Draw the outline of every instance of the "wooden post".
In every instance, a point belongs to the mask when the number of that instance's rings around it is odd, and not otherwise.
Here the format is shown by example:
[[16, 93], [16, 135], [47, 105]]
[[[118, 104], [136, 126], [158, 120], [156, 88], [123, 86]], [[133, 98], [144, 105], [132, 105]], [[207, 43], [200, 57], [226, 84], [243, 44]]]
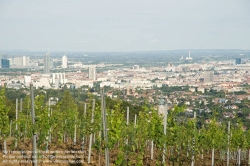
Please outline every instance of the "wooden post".
[[[37, 149], [36, 138], [36, 134], [34, 130], [33, 133], [33, 140], [32, 147], [33, 153], [32, 151], [33, 166], [37, 166], [38, 162], [37, 161], [37, 151], [36, 147]], [[33, 84], [30, 85], [31, 102], [31, 106], [32, 122], [33, 127], [35, 124], [35, 116], [34, 101], [34, 95], [33, 88]]]
[[230, 154], [230, 148], [229, 150], [230, 144], [230, 121], [228, 121], [228, 144], [227, 157], [227, 166], [229, 166]]
[[20, 112], [22, 112], [22, 99], [20, 99]]
[[248, 151], [248, 165], [250, 165], [250, 148]]
[[[128, 129], [129, 121], [129, 107], [127, 107], [127, 122], [126, 123]], [[126, 143], [128, 146], [128, 139], [127, 137]]]
[[[50, 118], [52, 115], [51, 102], [51, 98], [49, 98], [49, 112]], [[49, 133], [49, 141], [51, 144], [52, 139], [52, 135], [51, 128], [50, 126]]]
[[151, 155], [151, 160], [153, 160], [154, 156], [154, 143], [152, 139], [151, 142], [151, 147], [150, 151]]
[[[92, 144], [93, 132], [91, 127], [91, 132], [90, 136], [89, 147], [88, 162], [89, 165], [91, 162], [91, 149], [92, 151], [91, 147], [92, 149]], [[92, 125], [94, 121], [94, 117], [95, 103], [95, 99], [93, 99], [92, 110], [91, 125]]]
[[[87, 104], [85, 102], [84, 107], [84, 120], [86, 120], [86, 114]], [[84, 151], [84, 145], [85, 139], [85, 135], [83, 135], [82, 142], [82, 151]], [[83, 123], [85, 123], [84, 121]]]
[[7, 150], [7, 146], [6, 139], [4, 139], [4, 149], [3, 153], [6, 155], [8, 151]]
[[[164, 113], [164, 135], [166, 135], [167, 125], [167, 117], [168, 113], [167, 110], [167, 106], [165, 106]], [[165, 165], [166, 161], [165, 162], [166, 148], [166, 143], [164, 143], [164, 147], [163, 151], [162, 160], [163, 165]]]
[[[192, 159], [191, 166], [194, 166], [195, 161], [194, 160], [194, 152], [195, 146], [194, 148], [195, 144], [195, 138], [193, 135], [193, 140], [192, 145], [193, 143], [192, 150]], [[194, 120], [197, 120], [196, 119], [196, 112], [194, 112]], [[195, 127], [196, 127], [194, 123], [194, 133], [195, 131]], [[197, 121], [195, 121], [195, 122], [196, 122]]]
[[13, 136], [12, 135], [12, 119], [10, 122], [10, 126], [9, 137]]
[[135, 113], [134, 125], [136, 128], [137, 119], [137, 115]]
[[[74, 129], [74, 142], [73, 140], [74, 144], [75, 146], [76, 144], [76, 133], [77, 127], [75, 123]], [[75, 115], [75, 121], [76, 123], [77, 118]]]
[[239, 147], [238, 152], [238, 160], [237, 165], [240, 166], [241, 164], [241, 149]]
[[210, 165], [214, 166], [214, 147], [212, 150], [212, 164]]
[[[51, 139], [50, 137], [51, 135], [50, 136], [51, 132], [50, 134], [51, 127], [50, 126], [48, 133], [48, 135], [46, 137], [46, 150], [44, 151], [48, 152], [48, 149], [49, 143]], [[50, 121], [50, 115], [51, 117], [50, 112], [50, 99], [49, 97], [48, 106], [48, 118]]]
[[103, 132], [105, 144], [105, 166], [109, 166], [109, 151], [107, 146], [108, 144], [108, 137], [107, 128], [106, 113], [106, 107], [105, 98], [104, 89], [102, 89], [102, 111], [103, 127]]
[[[18, 132], [18, 123], [17, 125], [18, 117], [18, 99], [16, 99], [16, 128], [15, 129], [17, 134]], [[17, 140], [18, 138], [17, 137], [19, 136], [15, 135], [15, 149], [17, 146]]]

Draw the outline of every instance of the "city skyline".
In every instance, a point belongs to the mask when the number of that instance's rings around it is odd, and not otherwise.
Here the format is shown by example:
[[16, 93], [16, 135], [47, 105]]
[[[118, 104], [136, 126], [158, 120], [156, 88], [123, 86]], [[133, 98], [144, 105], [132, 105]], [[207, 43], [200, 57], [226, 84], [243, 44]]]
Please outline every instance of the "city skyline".
[[109, 0], [102, 4], [95, 1], [64, 1], [34, 2], [30, 0], [23, 1], [0, 1], [0, 20], [3, 24], [0, 28], [0, 36], [5, 39], [0, 42], [0, 50], [14, 50], [18, 49], [36, 51], [48, 50], [58, 51], [62, 50], [69, 51], [111, 52], [168, 50], [185, 49], [239, 49], [250, 50], [249, 44], [250, 34], [248, 30], [250, 26], [249, 20], [250, 14], [249, 10], [250, 5], [250, 1], [236, 1], [230, 0], [214, 1], [197, 1], [193, 0], [185, 1], [166, 1], [150, 2], [152, 1], [135, 2], [130, 0], [125, 2], [119, 3], [113, 0]]

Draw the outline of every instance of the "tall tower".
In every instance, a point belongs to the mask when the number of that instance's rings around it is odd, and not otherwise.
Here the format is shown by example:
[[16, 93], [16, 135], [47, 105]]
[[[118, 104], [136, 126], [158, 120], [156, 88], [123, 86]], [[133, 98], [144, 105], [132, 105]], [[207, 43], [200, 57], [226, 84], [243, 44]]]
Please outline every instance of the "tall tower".
[[29, 66], [30, 62], [30, 57], [26, 56], [23, 56], [22, 59], [23, 62], [22, 63], [23, 66]]
[[94, 80], [96, 80], [96, 67], [95, 66], [91, 66], [90, 68], [89, 66], [89, 79]]
[[50, 72], [50, 56], [49, 52], [45, 55], [44, 56], [44, 60], [43, 58], [44, 66], [44, 73], [46, 73], [46, 74]]
[[214, 71], [205, 71], [203, 75], [204, 79], [204, 82], [214, 82]]
[[241, 64], [241, 58], [236, 58], [235, 64], [237, 64], [235, 65]]
[[67, 68], [68, 66], [67, 67], [68, 60], [66, 55], [65, 54], [62, 58], [62, 68]]

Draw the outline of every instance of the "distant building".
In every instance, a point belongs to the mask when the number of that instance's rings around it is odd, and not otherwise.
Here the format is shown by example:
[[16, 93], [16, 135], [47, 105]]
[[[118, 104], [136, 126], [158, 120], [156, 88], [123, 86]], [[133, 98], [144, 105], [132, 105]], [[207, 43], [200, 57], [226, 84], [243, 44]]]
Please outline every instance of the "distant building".
[[16, 57], [12, 60], [14, 60], [14, 63], [13, 64], [18, 67], [24, 66], [23, 65], [23, 58], [21, 57]]
[[50, 66], [51, 64], [50, 59], [50, 55], [48, 52], [45, 56], [44, 54], [44, 60], [43, 58], [44, 66], [44, 73], [50, 73]]
[[212, 71], [205, 71], [203, 75], [204, 81], [205, 82], [214, 82], [214, 72]]
[[65, 73], [53, 73], [52, 76], [52, 84], [56, 84], [58, 82], [60, 84], [65, 84], [66, 82]]
[[139, 69], [140, 69], [140, 66], [138, 65], [134, 65], [133, 68], [134, 70]]
[[54, 67], [54, 62], [51, 58], [49, 62], [50, 62], [50, 67], [48, 68], [53, 69]]
[[10, 64], [15, 66], [16, 67], [20, 67], [29, 66], [30, 64], [30, 57], [26, 56], [21, 56], [23, 57], [17, 57], [13, 58], [11, 63]]
[[96, 80], [96, 67], [95, 66], [91, 66], [90, 68], [89, 66], [89, 79], [94, 80]]
[[241, 64], [241, 58], [236, 58], [235, 61], [236, 59], [235, 63], [236, 65]]
[[7, 88], [18, 89], [23, 88], [23, 85], [20, 83], [11, 83], [7, 85]]
[[10, 68], [10, 61], [6, 59], [1, 59], [1, 68]]
[[62, 58], [62, 68], [67, 68], [68, 67], [67, 62], [68, 64], [68, 60], [66, 55], [65, 54]]
[[30, 66], [30, 57], [26, 56], [23, 56], [23, 66]]
[[24, 84], [26, 87], [30, 87], [29, 86], [31, 82], [31, 76], [29, 76], [25, 75], [24, 78]]

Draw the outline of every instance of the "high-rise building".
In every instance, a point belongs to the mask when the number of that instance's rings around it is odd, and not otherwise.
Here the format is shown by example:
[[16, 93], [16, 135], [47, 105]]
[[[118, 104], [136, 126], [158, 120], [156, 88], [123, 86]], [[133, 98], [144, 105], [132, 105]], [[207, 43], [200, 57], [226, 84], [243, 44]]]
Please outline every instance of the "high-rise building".
[[9, 60], [5, 59], [1, 59], [1, 65], [2, 67], [0, 68], [10, 68], [10, 64]]
[[30, 64], [30, 58], [27, 56], [23, 56], [21, 57], [16, 57], [14, 58], [12, 63], [9, 64], [16, 66], [14, 67], [20, 67], [29, 66]]
[[236, 61], [235, 63], [236, 65], [241, 64], [241, 58], [237, 58], [235, 59]]
[[95, 66], [91, 66], [90, 68], [89, 66], [89, 79], [94, 80], [96, 80], [96, 67]]
[[14, 60], [14, 65], [18, 67], [24, 66], [23, 65], [23, 58], [21, 57], [15, 57]]
[[67, 68], [68, 66], [67, 67], [68, 60], [66, 55], [65, 54], [62, 58], [62, 68]]
[[2, 54], [0, 54], [0, 68], [2, 68], [1, 59], [3, 58]]
[[45, 55], [44, 56], [44, 60], [43, 58], [44, 66], [44, 73], [49, 73], [50, 71], [50, 64], [51, 64], [50, 60], [50, 56], [49, 52]]
[[30, 57], [26, 56], [21, 57], [23, 58], [23, 66], [30, 66]]
[[48, 68], [53, 69], [54, 67], [54, 62], [51, 58], [50, 61], [50, 67]]
[[26, 76], [28, 75], [24, 76], [24, 85], [28, 87], [30, 85], [31, 81], [31, 76]]
[[66, 82], [66, 80], [65, 73], [53, 73], [52, 76], [52, 84], [55, 84], [56, 80], [58, 80], [60, 84], [65, 84]]
[[214, 72], [212, 71], [205, 71], [203, 75], [204, 77], [204, 82], [213, 82], [214, 80]]

